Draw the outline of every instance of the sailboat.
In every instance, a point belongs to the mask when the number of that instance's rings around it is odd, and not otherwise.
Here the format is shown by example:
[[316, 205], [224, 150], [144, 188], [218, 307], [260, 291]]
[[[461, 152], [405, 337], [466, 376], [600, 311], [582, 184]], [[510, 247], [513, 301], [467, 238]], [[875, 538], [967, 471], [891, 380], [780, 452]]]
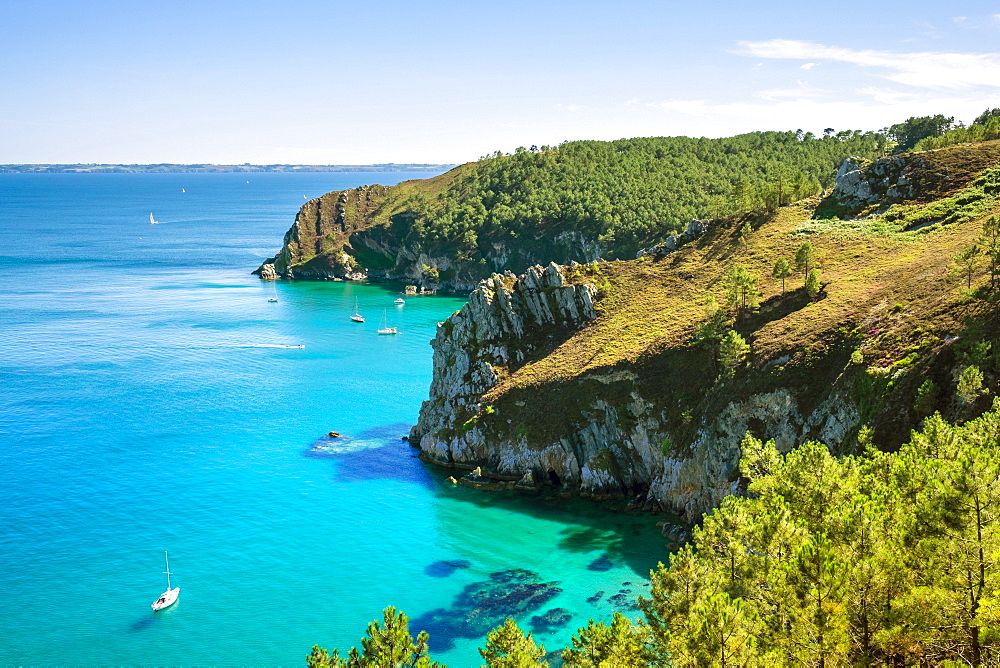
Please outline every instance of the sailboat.
[[168, 585], [167, 589], [158, 600], [151, 604], [152, 611], [157, 611], [170, 606], [176, 602], [179, 596], [180, 587], [171, 588], [168, 554], [165, 550], [165, 558], [166, 570]]
[[273, 296], [268, 299], [269, 302], [274, 303], [278, 302], [278, 300], [276, 292], [276, 284], [272, 284], [272, 285], [274, 292]]
[[388, 314], [384, 313], [382, 327], [377, 330], [379, 335], [394, 335], [398, 333], [397, 329], [394, 327], [387, 327], [387, 315]]
[[150, 220], [150, 224], [157, 224], [160, 222], [155, 220], [152, 212], [150, 212], [150, 217], [149, 215]]
[[364, 323], [365, 321], [364, 317], [359, 313], [358, 308], [358, 301], [356, 297], [355, 304], [354, 313], [350, 317], [351, 321], [357, 322]]

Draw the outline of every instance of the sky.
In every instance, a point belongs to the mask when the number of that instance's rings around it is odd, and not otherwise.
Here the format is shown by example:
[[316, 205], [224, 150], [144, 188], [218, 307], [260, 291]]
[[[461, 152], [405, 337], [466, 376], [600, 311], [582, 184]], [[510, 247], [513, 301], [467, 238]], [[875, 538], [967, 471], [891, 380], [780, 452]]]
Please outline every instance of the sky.
[[365, 1], [315, 0], [106, 1], [0, 0], [0, 163], [282, 163], [305, 164], [463, 163], [493, 152], [573, 140], [676, 135], [719, 137], [760, 130], [876, 130], [915, 116], [941, 113], [968, 123], [987, 108], [1000, 107], [1000, 2], [852, 1], [819, 3], [646, 0]]

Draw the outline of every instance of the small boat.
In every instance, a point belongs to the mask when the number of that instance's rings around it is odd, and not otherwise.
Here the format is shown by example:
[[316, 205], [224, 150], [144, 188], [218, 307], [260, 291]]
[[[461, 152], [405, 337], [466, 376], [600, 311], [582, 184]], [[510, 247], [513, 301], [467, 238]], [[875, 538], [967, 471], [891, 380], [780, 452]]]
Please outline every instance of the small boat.
[[394, 304], [401, 305], [405, 304], [405, 300], [401, 297], [394, 300]]
[[396, 327], [387, 327], [387, 316], [384, 312], [382, 327], [377, 330], [378, 335], [393, 335], [398, 334]]
[[158, 600], [151, 604], [152, 611], [157, 611], [168, 607], [174, 604], [178, 600], [180, 588], [171, 588], [168, 554], [165, 550], [165, 556], [166, 570], [164, 571], [167, 575], [167, 589]]
[[151, 211], [149, 216], [150, 222], [150, 224], [157, 224], [160, 222], [155, 220], [152, 212]]
[[268, 302], [275, 303], [279, 302], [278, 301], [278, 300], [276, 292], [276, 285], [273, 285], [274, 292], [273, 296], [272, 296], [268, 298]]
[[182, 193], [186, 193], [186, 191], [183, 187], [181, 190]]
[[365, 321], [364, 317], [359, 313], [358, 308], [358, 301], [356, 297], [355, 304], [354, 313], [350, 317], [351, 320], [355, 322], [364, 323]]

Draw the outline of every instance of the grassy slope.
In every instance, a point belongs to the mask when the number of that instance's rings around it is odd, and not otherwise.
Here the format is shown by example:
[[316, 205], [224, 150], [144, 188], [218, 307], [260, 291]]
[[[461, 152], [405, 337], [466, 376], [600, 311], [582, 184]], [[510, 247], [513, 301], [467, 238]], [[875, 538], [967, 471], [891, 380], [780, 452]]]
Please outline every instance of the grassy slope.
[[[297, 268], [307, 268], [314, 266], [322, 270], [335, 262], [335, 257], [345, 245], [350, 247], [349, 237], [353, 232], [379, 226], [390, 227], [393, 223], [393, 216], [407, 208], [406, 204], [410, 198], [419, 195], [431, 197], [446, 189], [456, 177], [468, 168], [467, 164], [431, 178], [405, 181], [394, 186], [375, 190], [370, 186], [328, 193], [305, 204], [299, 214], [299, 242], [293, 250], [292, 265]], [[338, 201], [342, 194], [346, 194], [346, 202], [343, 206], [344, 219], [343, 226], [337, 223]], [[373, 256], [371, 260], [378, 264], [379, 258]]]
[[[604, 285], [598, 319], [551, 351], [545, 351], [509, 376], [485, 398], [488, 403], [511, 406], [498, 414], [517, 414], [516, 402], [525, 401], [536, 407], [518, 428], [543, 441], [581, 424], [596, 394], [607, 399], [623, 415], [633, 389], [665, 409], [674, 434], [693, 435], [692, 416], [712, 413], [733, 398], [780, 387], [799, 389], [804, 412], [812, 409], [838, 383], [856, 395], [866, 391], [858, 376], [862, 366], [850, 364], [850, 352], [860, 347], [867, 367], [889, 367], [916, 350], [920, 356], [883, 396], [869, 397], [867, 420], [876, 427], [876, 440], [890, 446], [900, 444], [917, 418], [911, 414], [912, 394], [928, 373], [944, 388], [951, 382], [944, 367], [955, 358], [943, 343], [945, 335], [961, 333], [967, 321], [996, 322], [985, 303], [963, 299], [960, 280], [949, 273], [952, 257], [975, 241], [980, 231], [982, 215], [969, 222], [944, 226], [925, 234], [878, 235], [844, 234], [838, 224], [827, 224], [825, 232], [806, 235], [796, 232], [811, 216], [815, 201], [784, 207], [769, 219], [752, 221], [754, 230], [745, 240], [738, 234], [744, 220], [720, 221], [704, 238], [657, 262], [650, 259], [605, 263], [591, 269], [589, 279]], [[741, 262], [762, 278], [762, 312], [736, 325], [753, 346], [751, 367], [725, 383], [715, 382], [711, 352], [690, 344], [697, 324], [704, 319], [702, 304], [706, 292], [713, 292], [722, 304], [726, 298], [720, 282], [727, 266]], [[792, 262], [797, 246], [807, 238], [816, 248], [826, 289], [820, 299], [811, 304], [801, 289], [780, 298], [780, 282], [769, 278], [773, 264], [780, 255]], [[942, 149], [926, 156], [929, 171], [958, 173], [957, 165], [987, 166], [1000, 158], [999, 145]], [[974, 174], [966, 168], [948, 181], [952, 191], [965, 186]], [[788, 288], [802, 286], [801, 273], [788, 278]], [[949, 192], [937, 178], [933, 197]], [[787, 355], [788, 362], [775, 366], [773, 361]]]

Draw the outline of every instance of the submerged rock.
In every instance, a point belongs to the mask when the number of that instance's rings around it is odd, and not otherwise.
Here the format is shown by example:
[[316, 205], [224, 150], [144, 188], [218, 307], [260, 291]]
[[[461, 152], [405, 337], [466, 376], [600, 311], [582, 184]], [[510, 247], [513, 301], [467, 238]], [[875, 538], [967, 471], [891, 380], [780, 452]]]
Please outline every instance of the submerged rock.
[[614, 565], [606, 552], [599, 557], [589, 564], [588, 563], [587, 569], [593, 571], [609, 571]]
[[452, 575], [456, 570], [470, 568], [472, 564], [468, 561], [459, 559], [457, 560], [441, 560], [428, 565], [424, 570], [424, 573], [432, 577], [443, 578]]
[[532, 617], [530, 623], [533, 631], [540, 633], [550, 633], [555, 630], [564, 627], [573, 617], [572, 613], [564, 608], [554, 608], [541, 615]]
[[539, 609], [562, 591], [555, 582], [541, 582], [538, 573], [524, 569], [511, 569], [490, 574], [489, 579], [467, 585], [448, 609], [439, 608], [410, 621], [411, 627], [428, 631], [434, 639], [435, 646], [445, 650], [453, 646], [455, 638], [481, 639], [490, 631], [503, 624], [507, 618], [520, 618], [529, 613]]

